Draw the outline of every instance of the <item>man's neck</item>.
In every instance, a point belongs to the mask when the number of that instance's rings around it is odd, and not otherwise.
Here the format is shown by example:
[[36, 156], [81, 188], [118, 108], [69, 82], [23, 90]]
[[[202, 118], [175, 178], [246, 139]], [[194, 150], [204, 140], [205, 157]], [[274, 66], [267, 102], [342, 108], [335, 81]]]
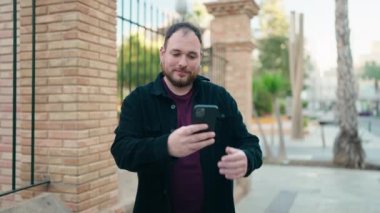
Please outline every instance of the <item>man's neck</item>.
[[181, 96], [187, 94], [192, 88], [193, 84], [189, 85], [190, 86], [181, 87], [177, 87], [172, 84], [165, 76], [164, 79], [164, 80], [167, 86], [170, 90], [173, 93], [178, 96]]

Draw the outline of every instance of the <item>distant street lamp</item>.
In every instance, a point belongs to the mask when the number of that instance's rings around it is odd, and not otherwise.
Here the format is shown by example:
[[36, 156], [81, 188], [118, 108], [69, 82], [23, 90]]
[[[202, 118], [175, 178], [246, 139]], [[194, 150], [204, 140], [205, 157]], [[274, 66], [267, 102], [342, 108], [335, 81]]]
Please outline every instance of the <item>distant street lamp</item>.
[[184, 21], [185, 20], [185, 16], [187, 13], [187, 0], [176, 0], [175, 8], [177, 13], [180, 14], [181, 18], [181, 21]]

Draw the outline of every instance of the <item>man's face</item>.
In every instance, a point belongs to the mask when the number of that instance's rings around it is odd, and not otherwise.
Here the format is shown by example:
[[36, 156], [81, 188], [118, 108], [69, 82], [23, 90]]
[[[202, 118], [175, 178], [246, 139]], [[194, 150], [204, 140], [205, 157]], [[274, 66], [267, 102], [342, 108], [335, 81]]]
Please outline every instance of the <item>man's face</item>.
[[164, 74], [167, 79], [173, 86], [181, 88], [182, 87], [186, 87], [191, 85], [199, 72], [200, 72], [201, 52], [201, 46], [200, 42], [194, 32], [186, 29], [181, 29], [171, 35], [167, 42], [166, 47], [162, 47], [160, 51], [160, 57], [162, 69]]

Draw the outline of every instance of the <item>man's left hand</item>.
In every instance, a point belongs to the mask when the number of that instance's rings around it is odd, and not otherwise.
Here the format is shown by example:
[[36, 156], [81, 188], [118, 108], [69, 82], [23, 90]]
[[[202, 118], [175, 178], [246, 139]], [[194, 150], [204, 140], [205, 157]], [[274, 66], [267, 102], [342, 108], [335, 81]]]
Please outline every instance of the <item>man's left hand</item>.
[[224, 155], [218, 163], [219, 171], [220, 174], [225, 176], [226, 179], [234, 180], [235, 179], [243, 177], [246, 174], [247, 170], [247, 165], [248, 163], [246, 154], [242, 150], [230, 147], [226, 147], [226, 155]]

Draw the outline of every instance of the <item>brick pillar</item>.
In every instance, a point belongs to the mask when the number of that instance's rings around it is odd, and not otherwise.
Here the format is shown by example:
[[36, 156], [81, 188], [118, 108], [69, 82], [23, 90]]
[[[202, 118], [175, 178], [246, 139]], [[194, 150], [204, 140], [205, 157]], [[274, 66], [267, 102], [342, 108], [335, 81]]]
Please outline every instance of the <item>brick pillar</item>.
[[[259, 8], [254, 0], [220, 0], [217, 2], [211, 2], [205, 4], [209, 13], [215, 17], [211, 22], [211, 43], [214, 48], [218, 48], [225, 49], [225, 57], [228, 61], [225, 73], [225, 87], [230, 92], [237, 102], [239, 108], [248, 127], [250, 126], [252, 114], [252, 59], [251, 54], [254, 47], [252, 40], [251, 28], [250, 21], [253, 16], [257, 15]], [[236, 186], [234, 195], [236, 200], [240, 200], [248, 191], [250, 187], [249, 179], [241, 179], [236, 182]]]
[[[37, 0], [36, 17], [37, 28], [36, 33], [36, 128], [35, 132], [36, 146], [35, 152], [36, 160], [36, 182], [46, 179], [50, 179], [51, 185], [38, 187], [22, 194], [26, 199], [40, 192], [48, 192], [56, 194], [73, 212], [97, 212], [109, 208], [117, 202], [117, 183], [116, 168], [109, 149], [114, 137], [113, 131], [117, 123], [116, 98], [116, 0], [95, 0], [91, 1], [73, 0], [59, 0], [49, 1]], [[30, 178], [30, 163], [31, 75], [32, 60], [31, 19], [31, 1], [21, 1], [20, 69], [21, 122], [21, 151], [22, 155], [21, 176], [23, 181], [28, 182]]]
[[228, 61], [225, 76], [225, 87], [233, 96], [236, 100], [247, 124], [250, 123], [252, 108], [252, 59], [251, 54], [254, 47], [252, 40], [251, 28], [250, 21], [253, 16], [257, 14], [259, 9], [254, 0], [219, 0], [221, 1], [207, 3], [205, 4], [209, 13], [215, 17], [211, 22], [211, 43], [213, 47], [225, 49], [225, 56]]

